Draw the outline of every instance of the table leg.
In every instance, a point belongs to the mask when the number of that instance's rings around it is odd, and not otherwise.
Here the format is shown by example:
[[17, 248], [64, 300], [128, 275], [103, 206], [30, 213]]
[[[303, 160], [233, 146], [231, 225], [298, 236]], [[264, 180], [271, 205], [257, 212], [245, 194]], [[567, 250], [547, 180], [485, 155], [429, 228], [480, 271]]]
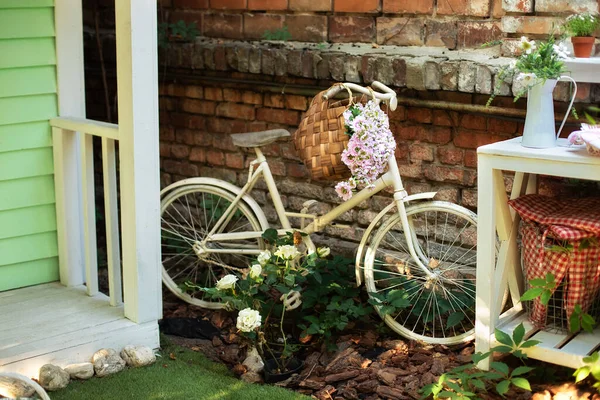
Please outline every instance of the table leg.
[[[496, 238], [495, 219], [496, 213], [488, 210], [495, 210], [496, 204], [496, 196], [494, 192], [494, 174], [488, 158], [480, 154], [478, 158], [478, 210], [488, 212], [479, 212], [478, 217], [477, 248], [476, 301], [475, 346], [475, 351], [485, 353], [490, 350], [490, 338], [495, 326], [495, 321], [491, 314], [493, 309], [494, 296], [493, 291], [493, 282], [495, 262], [495, 244]], [[490, 361], [488, 357], [477, 365], [481, 369], [488, 370]]]

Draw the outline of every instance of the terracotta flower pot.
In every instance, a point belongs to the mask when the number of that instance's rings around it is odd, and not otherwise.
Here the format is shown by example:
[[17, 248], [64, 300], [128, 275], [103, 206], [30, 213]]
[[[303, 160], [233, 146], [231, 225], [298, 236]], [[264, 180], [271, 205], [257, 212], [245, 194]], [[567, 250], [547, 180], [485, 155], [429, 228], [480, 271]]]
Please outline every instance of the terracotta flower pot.
[[575, 57], [580, 58], [589, 58], [591, 54], [593, 47], [595, 43], [595, 37], [571, 37], [572, 45], [573, 43], [574, 53]]

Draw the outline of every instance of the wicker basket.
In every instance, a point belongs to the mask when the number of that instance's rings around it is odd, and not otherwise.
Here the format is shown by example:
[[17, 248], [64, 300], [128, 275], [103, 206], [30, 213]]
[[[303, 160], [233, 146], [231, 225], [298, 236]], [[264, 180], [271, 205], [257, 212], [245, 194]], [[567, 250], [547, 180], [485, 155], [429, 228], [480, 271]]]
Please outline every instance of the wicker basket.
[[314, 97], [306, 114], [294, 135], [295, 148], [311, 174], [313, 180], [340, 180], [350, 177], [350, 171], [341, 159], [341, 155], [348, 143], [350, 137], [345, 134], [345, 125], [343, 115], [350, 103], [349, 99], [338, 101], [326, 99], [322, 96], [328, 91], [323, 91]]

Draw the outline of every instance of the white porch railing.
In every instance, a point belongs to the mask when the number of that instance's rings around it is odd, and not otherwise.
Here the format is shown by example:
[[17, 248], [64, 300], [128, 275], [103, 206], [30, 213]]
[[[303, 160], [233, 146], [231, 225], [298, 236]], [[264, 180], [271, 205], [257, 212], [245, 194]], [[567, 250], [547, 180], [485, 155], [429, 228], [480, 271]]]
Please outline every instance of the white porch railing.
[[[53, 132], [57, 218], [59, 222], [59, 257], [61, 261], [61, 281], [67, 285], [72, 284], [71, 279], [77, 276], [75, 261], [78, 257], [68, 257], [74, 251], [73, 247], [78, 245], [75, 235], [70, 235], [66, 225], [77, 223], [81, 214], [83, 218], [83, 252], [85, 263], [85, 281], [88, 295], [92, 296], [98, 293], [98, 266], [97, 261], [95, 183], [94, 175], [93, 136], [99, 136], [102, 141], [102, 153], [105, 212], [106, 246], [110, 304], [115, 307], [123, 302], [122, 289], [119, 218], [118, 213], [117, 179], [115, 143], [119, 136], [118, 125], [79, 118], [59, 118], [50, 120]], [[65, 181], [64, 177], [68, 175], [63, 162], [71, 149], [63, 145], [63, 135], [77, 135], [76, 131], [81, 134], [79, 155], [81, 176], [72, 176], [66, 179], [75, 179], [80, 181]]]

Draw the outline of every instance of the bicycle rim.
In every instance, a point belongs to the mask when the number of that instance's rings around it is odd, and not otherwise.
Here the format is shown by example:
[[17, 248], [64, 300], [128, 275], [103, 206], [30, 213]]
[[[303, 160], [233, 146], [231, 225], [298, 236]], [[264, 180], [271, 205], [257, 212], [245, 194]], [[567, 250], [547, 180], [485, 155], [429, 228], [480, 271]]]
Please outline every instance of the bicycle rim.
[[398, 333], [408, 338], [438, 344], [455, 344], [470, 340], [474, 337], [476, 260], [477, 246], [476, 215], [467, 209], [451, 203], [433, 201], [408, 207], [406, 211], [411, 231], [411, 238], [420, 260], [431, 274], [425, 273], [410, 255], [399, 215], [394, 215], [379, 228], [367, 252], [365, 260], [365, 284], [370, 295], [379, 305], [375, 307], [388, 326]]
[[[239, 250], [259, 250], [263, 248], [262, 239], [242, 239], [218, 243], [209, 241], [200, 251], [197, 244], [202, 242], [228, 208], [236, 196], [228, 191], [215, 186], [199, 184], [184, 186], [169, 193], [161, 202], [161, 225], [162, 277], [164, 285], [178, 297], [191, 304], [202, 307], [214, 309], [223, 308], [225, 304], [209, 299], [201, 290], [195, 289], [191, 285], [209, 288], [214, 286], [217, 280], [228, 274], [241, 275], [256, 256], [252, 254], [239, 254]], [[226, 225], [219, 229], [218, 233], [229, 233], [249, 231], [262, 231], [261, 225], [249, 206], [240, 200]], [[218, 253], [210, 251], [223, 249], [230, 251]]]

